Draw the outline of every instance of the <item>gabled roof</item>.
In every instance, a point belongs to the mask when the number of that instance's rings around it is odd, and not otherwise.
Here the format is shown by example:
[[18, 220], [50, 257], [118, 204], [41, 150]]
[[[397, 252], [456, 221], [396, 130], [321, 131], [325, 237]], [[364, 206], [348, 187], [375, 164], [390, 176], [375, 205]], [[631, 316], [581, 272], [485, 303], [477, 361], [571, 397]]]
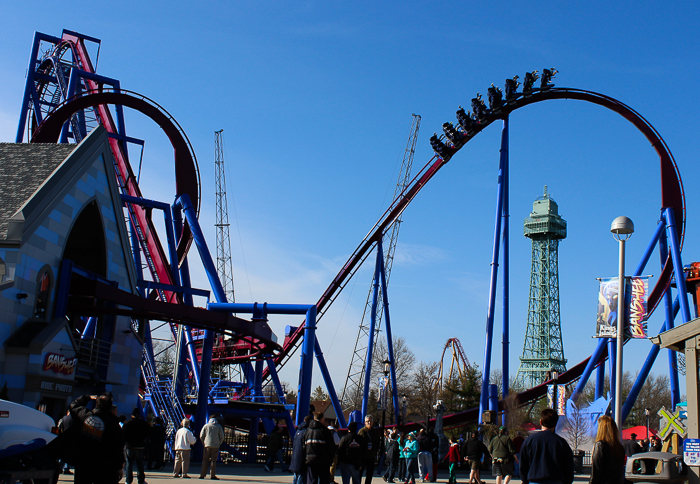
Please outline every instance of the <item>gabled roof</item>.
[[0, 239], [6, 239], [9, 220], [54, 171], [77, 147], [73, 144], [60, 144], [0, 143]]
[[649, 338], [652, 343], [658, 345], [662, 348], [668, 348], [678, 352], [684, 352], [687, 344], [695, 344], [696, 338], [700, 337], [700, 317], [661, 333], [654, 337]]
[[77, 345], [75, 341], [67, 318], [58, 317], [50, 321], [30, 318], [26, 321], [10, 335], [4, 343], [6, 351], [14, 353], [33, 353], [40, 354], [53, 338], [62, 330], [66, 330], [71, 342], [74, 351], [77, 351]]

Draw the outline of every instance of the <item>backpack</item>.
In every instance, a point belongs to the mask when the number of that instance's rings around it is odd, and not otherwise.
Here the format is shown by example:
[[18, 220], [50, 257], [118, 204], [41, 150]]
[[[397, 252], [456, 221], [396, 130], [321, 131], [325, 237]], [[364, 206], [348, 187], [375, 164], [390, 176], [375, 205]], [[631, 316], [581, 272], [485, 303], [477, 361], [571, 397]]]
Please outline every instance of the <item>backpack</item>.
[[350, 443], [348, 444], [346, 452], [347, 460], [353, 463], [359, 463], [362, 461], [363, 453], [362, 445], [357, 439], [357, 435], [354, 435]]

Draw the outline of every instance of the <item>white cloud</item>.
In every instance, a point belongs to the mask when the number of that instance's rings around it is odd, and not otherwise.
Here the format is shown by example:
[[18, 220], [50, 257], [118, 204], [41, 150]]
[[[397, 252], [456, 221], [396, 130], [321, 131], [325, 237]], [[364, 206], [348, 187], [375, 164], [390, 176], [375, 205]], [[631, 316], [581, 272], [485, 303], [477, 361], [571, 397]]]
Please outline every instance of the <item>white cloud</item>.
[[438, 247], [423, 245], [401, 243], [397, 245], [394, 260], [394, 264], [407, 265], [427, 265], [446, 260], [447, 256], [444, 250]]

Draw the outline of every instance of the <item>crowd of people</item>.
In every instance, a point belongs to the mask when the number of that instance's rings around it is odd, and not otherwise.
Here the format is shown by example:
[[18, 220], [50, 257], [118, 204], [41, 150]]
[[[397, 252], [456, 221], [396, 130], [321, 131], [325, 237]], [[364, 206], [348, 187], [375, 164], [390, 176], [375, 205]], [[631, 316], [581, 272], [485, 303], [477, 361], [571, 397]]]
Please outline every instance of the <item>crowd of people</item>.
[[[440, 439], [433, 431], [402, 432], [396, 429], [387, 429], [383, 434], [368, 414], [361, 429], [357, 422], [350, 422], [345, 436], [339, 437], [337, 424], [328, 426], [323, 423], [323, 413], [312, 411], [296, 429], [288, 471], [294, 473], [293, 484], [337, 484], [335, 477], [338, 469], [343, 484], [370, 484], [377, 464], [384, 482], [395, 483], [436, 482], [439, 459], [449, 464], [448, 484], [457, 484], [457, 469], [464, 465], [469, 472], [469, 484], [481, 484], [482, 461], [490, 457], [495, 484], [508, 484], [514, 475], [526, 483], [572, 484], [574, 476], [574, 455], [567, 442], [555, 432], [559, 416], [553, 409], [544, 409], [540, 416], [541, 431], [532, 433], [526, 440], [519, 433], [513, 440], [505, 427], [500, 427], [496, 435], [486, 444], [475, 431], [466, 438], [451, 438], [447, 452], [439, 453]], [[59, 436], [48, 445], [65, 464], [64, 472], [71, 473], [68, 466], [73, 466], [76, 484], [118, 483], [124, 476], [127, 484], [131, 484], [135, 473], [138, 484], [145, 484], [145, 469], [164, 469], [165, 426], [159, 417], [149, 424], [135, 408], [129, 420], [119, 418], [110, 393], [99, 396], [85, 395], [74, 401], [66, 415], [58, 422]], [[592, 454], [590, 484], [621, 484], [624, 480], [624, 465], [627, 457], [641, 452], [661, 450], [661, 443], [655, 436], [649, 441], [637, 442], [635, 434], [622, 445], [618, 428], [610, 416], [601, 416]], [[216, 462], [225, 436], [222, 426], [213, 415], [199, 433], [203, 449], [200, 480], [207, 476], [216, 481]], [[197, 440], [188, 419], [184, 419], [174, 438], [175, 461], [173, 477], [189, 478], [190, 450]], [[266, 470], [271, 473], [277, 460], [284, 466], [282, 429], [276, 425], [268, 438]]]
[[[135, 407], [129, 420], [119, 417], [110, 393], [99, 395], [84, 395], [74, 401], [65, 415], [57, 424], [59, 435], [48, 445], [48, 450], [63, 462], [63, 474], [74, 474], [74, 483], [79, 484], [115, 484], [125, 477], [126, 484], [132, 484], [135, 472], [137, 484], [146, 484], [145, 470], [162, 470], [165, 466], [165, 451], [166, 431], [163, 420], [157, 416], [150, 424], [144, 419], [140, 410]], [[199, 436], [203, 445], [203, 457], [200, 479], [204, 479], [210, 471], [210, 478], [216, 480], [216, 464], [220, 447], [224, 440], [224, 429], [214, 416], [202, 428]], [[197, 440], [190, 428], [190, 421], [185, 418], [175, 436], [174, 449], [176, 455], [174, 477], [189, 478], [188, 473], [191, 447]]]

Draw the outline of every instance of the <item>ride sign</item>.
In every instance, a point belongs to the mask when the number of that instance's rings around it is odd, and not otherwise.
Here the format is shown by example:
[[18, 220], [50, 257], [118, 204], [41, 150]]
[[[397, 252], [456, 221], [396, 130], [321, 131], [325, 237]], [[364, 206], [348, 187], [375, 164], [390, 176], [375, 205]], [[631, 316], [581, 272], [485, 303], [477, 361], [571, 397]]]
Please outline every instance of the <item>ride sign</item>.
[[700, 439], [685, 439], [683, 446], [683, 460], [686, 465], [691, 466], [700, 466]]
[[682, 437], [685, 437], [687, 433], [687, 429], [684, 424], [680, 420], [680, 410], [673, 413], [667, 410], [663, 405], [657, 414], [661, 417], [659, 435], [663, 441], [671, 434], [676, 433]]

